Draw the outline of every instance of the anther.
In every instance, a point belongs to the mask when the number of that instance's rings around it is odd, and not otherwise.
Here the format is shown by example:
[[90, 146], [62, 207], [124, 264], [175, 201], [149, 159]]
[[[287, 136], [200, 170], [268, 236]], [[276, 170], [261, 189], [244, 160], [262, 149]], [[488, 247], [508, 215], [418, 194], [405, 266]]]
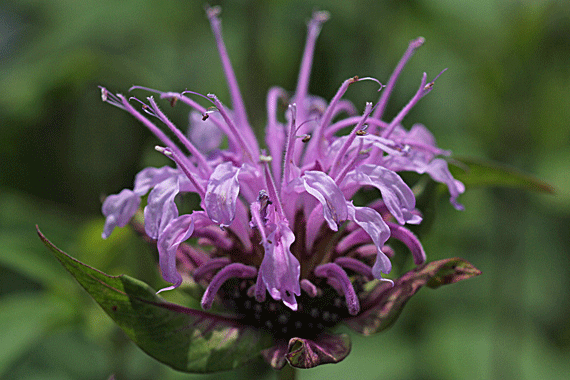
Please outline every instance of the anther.
[[157, 145], [156, 147], [155, 145], [155, 150], [160, 153], [166, 156], [172, 156], [172, 151], [163, 147]]
[[106, 88], [102, 87], [101, 88], [101, 97], [103, 102], [106, 102], [108, 98], [108, 90]]
[[214, 106], [210, 106], [203, 114], [202, 112], [202, 121], [206, 121], [209, 117], [209, 115], [219, 110]]

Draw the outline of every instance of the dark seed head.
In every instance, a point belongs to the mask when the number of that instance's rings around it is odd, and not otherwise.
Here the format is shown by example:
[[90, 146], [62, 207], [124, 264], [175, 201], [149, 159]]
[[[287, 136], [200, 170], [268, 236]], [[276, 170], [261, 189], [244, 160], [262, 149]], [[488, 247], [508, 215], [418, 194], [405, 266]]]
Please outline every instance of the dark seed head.
[[[241, 318], [243, 323], [266, 330], [277, 339], [288, 339], [292, 337], [312, 338], [327, 328], [331, 328], [344, 319], [350, 317], [344, 298], [324, 281], [318, 281], [314, 284], [318, 287], [317, 297], [310, 297], [304, 292], [296, 298], [299, 306], [295, 312], [284, 305], [282, 301], [276, 301], [268, 296], [264, 302], [259, 302], [253, 297], [247, 296], [247, 289], [254, 285], [253, 280], [240, 280], [234, 279], [226, 282], [220, 292], [220, 296], [225, 302], [226, 307], [231, 308]], [[363, 290], [361, 286], [356, 285], [357, 294]]]

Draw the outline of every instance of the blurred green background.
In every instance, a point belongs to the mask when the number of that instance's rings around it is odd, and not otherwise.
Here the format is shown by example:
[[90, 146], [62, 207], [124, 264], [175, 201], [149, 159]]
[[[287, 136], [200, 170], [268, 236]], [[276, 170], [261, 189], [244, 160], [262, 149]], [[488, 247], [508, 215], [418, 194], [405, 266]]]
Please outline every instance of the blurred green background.
[[[310, 91], [329, 100], [344, 79], [354, 76], [374, 76], [385, 83], [411, 39], [421, 35], [427, 40], [405, 69], [389, 105], [387, 117], [393, 116], [415, 92], [424, 70], [431, 79], [445, 67], [449, 69], [403, 123], [409, 128], [414, 122], [422, 122], [437, 136], [439, 146], [460, 155], [495, 160], [531, 173], [555, 186], [555, 196], [508, 189], [469, 189], [460, 199], [467, 209], [458, 213], [446, 201], [424, 245], [430, 260], [455, 256], [466, 258], [483, 271], [483, 276], [435, 291], [423, 290], [409, 303], [395, 328], [367, 339], [353, 335], [353, 352], [342, 363], [299, 372], [299, 379], [353, 378], [356, 372], [363, 379], [567, 379], [570, 373], [570, 148], [570, 3], [566, 1], [431, 0], [415, 1], [215, 1], [223, 7], [224, 36], [252, 122], [262, 131], [265, 119], [265, 93], [274, 84], [293, 91], [306, 33], [305, 24], [314, 8], [332, 12], [318, 41]], [[101, 241], [100, 197], [131, 187], [135, 173], [146, 165], [161, 165], [162, 159], [153, 149], [155, 138], [124, 112], [101, 102], [98, 84], [123, 94], [133, 83], [163, 90], [215, 93], [228, 104], [229, 97], [202, 1], [6, 0], [0, 2], [0, 270], [0, 379], [105, 379], [114, 372], [118, 379], [183, 379], [195, 377], [175, 372], [149, 358], [133, 345], [53, 258], [34, 233], [36, 223], [56, 245], [85, 262], [111, 274], [126, 273], [161, 288], [148, 248], [127, 229], [117, 230], [109, 240]], [[274, 377], [259, 361], [244, 369], [208, 377], [216, 379]], [[364, 83], [350, 88], [347, 95], [359, 108], [376, 99], [375, 85]], [[180, 105], [168, 114], [184, 128], [186, 110]]]

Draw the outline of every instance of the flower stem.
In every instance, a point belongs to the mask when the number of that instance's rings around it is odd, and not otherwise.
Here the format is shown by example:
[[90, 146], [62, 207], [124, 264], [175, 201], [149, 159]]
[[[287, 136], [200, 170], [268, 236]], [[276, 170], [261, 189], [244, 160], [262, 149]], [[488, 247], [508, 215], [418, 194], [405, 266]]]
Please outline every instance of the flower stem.
[[296, 378], [296, 369], [287, 363], [286, 366], [278, 372], [278, 380], [295, 380]]

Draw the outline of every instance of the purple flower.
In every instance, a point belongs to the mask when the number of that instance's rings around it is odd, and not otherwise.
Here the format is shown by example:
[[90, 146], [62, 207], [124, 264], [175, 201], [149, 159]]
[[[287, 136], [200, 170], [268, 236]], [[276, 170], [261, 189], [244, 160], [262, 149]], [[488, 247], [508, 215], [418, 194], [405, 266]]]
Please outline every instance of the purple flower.
[[[409, 110], [433, 88], [435, 79], [428, 83], [424, 73], [418, 92], [395, 118], [387, 122], [381, 120], [389, 97], [404, 65], [424, 40], [420, 38], [412, 42], [385, 87], [377, 79], [353, 77], [346, 80], [330, 102], [307, 94], [315, 43], [322, 25], [328, 18], [327, 12], [315, 12], [308, 25], [308, 34], [296, 91], [292, 95], [278, 87], [270, 89], [267, 100], [268, 115], [265, 146], [256, 141], [222, 38], [218, 7], [207, 11], [229, 87], [231, 106], [224, 105], [214, 94], [203, 95], [191, 91], [164, 92], [138, 87], [132, 89], [151, 91], [158, 98], [189, 106], [190, 131], [186, 134], [171, 123], [152, 95], [143, 100], [112, 93], [101, 87], [103, 100], [130, 113], [154, 133], [162, 144], [157, 150], [174, 161], [176, 167], [146, 168], [137, 175], [133, 189], [107, 197], [102, 207], [106, 220], [103, 237], [107, 239], [114, 227], [126, 225], [139, 208], [141, 197], [148, 193], [148, 200], [144, 210], [144, 232], [157, 243], [162, 277], [172, 285], [161, 290], [173, 289], [186, 282], [202, 285], [205, 289], [201, 304], [206, 310], [216, 303], [224, 306], [246, 323], [271, 331], [277, 345], [263, 354], [274, 367], [279, 368], [292, 357], [291, 345], [300, 340], [308, 352], [319, 352], [317, 362], [303, 362], [308, 366], [342, 360], [348, 353], [346, 338], [331, 335], [326, 331], [341, 321], [359, 317], [374, 308], [363, 285], [375, 279], [386, 293], [395, 282], [384, 278], [391, 270], [389, 238], [397, 239], [409, 248], [417, 265], [425, 263], [425, 253], [418, 239], [405, 225], [420, 223], [422, 218], [416, 209], [414, 193], [397, 172], [404, 171], [425, 173], [448, 186], [454, 206], [460, 208], [455, 198], [464, 191], [464, 186], [452, 177], [442, 156], [450, 154], [436, 147], [433, 137], [425, 127], [415, 124], [409, 132], [401, 124]], [[381, 95], [377, 103], [367, 103], [360, 117], [354, 105], [342, 98], [348, 87], [364, 80], [373, 80], [380, 84]], [[178, 204], [189, 192], [200, 196], [202, 210], [180, 215]], [[369, 204], [354, 205], [356, 192], [374, 188], [379, 190], [382, 197]], [[289, 103], [284, 125], [277, 117], [279, 101]], [[197, 238], [198, 244], [189, 249], [185, 241], [191, 237]], [[227, 137], [228, 149], [219, 149], [222, 134]], [[336, 352], [334, 360], [324, 359], [323, 353]], [[197, 102], [199, 97], [212, 104], [207, 108]], [[349, 135], [339, 135], [339, 130], [352, 127]]]

